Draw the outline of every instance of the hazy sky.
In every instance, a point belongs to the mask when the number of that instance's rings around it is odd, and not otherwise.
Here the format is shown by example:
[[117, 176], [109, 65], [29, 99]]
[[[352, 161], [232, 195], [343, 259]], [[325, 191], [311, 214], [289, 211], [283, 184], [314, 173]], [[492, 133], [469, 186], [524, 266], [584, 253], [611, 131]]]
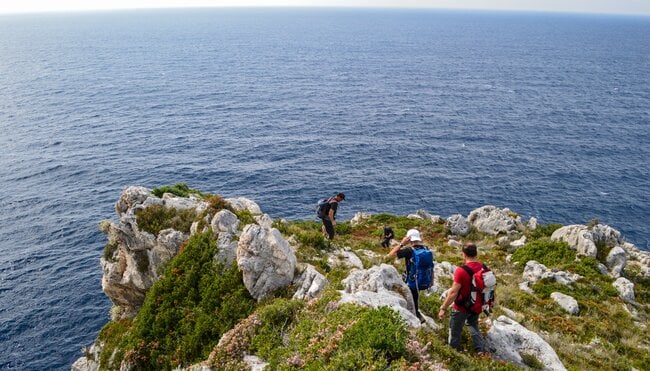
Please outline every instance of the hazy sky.
[[574, 12], [607, 13], [650, 15], [650, 0], [475, 0], [336, 0], [331, 1], [317, 0], [211, 0], [0, 0], [0, 13], [13, 13], [47, 11], [91, 10], [110, 9], [157, 8], [176, 7], [236, 6], [298, 6], [395, 7], [424, 8], [490, 9], [495, 10], [528, 10]]

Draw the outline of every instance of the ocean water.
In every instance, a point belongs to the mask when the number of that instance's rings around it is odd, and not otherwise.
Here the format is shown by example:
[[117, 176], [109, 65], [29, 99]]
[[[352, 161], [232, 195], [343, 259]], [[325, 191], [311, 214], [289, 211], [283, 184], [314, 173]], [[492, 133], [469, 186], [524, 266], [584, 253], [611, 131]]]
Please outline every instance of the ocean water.
[[315, 200], [341, 190], [348, 196], [339, 213], [345, 220], [358, 211], [406, 214], [422, 208], [445, 217], [487, 204], [510, 208], [526, 217], [534, 216], [544, 223], [583, 223], [595, 218], [620, 230], [627, 239], [643, 249], [649, 249], [650, 174], [650, 18], [550, 14], [373, 10], [223, 9], [0, 16], [0, 350], [0, 369], [67, 369], [108, 320], [110, 303], [102, 293], [99, 261], [106, 239], [96, 228], [99, 220], [115, 218], [114, 204], [125, 185], [155, 186], [183, 182], [208, 192], [253, 198], [270, 216], [292, 219], [312, 218]]

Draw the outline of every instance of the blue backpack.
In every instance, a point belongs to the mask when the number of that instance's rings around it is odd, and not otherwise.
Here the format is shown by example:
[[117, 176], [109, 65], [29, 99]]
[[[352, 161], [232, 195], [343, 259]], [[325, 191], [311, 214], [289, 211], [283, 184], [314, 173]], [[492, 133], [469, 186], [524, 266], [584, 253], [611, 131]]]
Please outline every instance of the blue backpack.
[[421, 290], [429, 289], [433, 284], [433, 280], [434, 274], [433, 270], [434, 266], [434, 262], [433, 253], [425, 246], [418, 246], [418, 248], [414, 248], [409, 271], [407, 277], [406, 282], [409, 287]]

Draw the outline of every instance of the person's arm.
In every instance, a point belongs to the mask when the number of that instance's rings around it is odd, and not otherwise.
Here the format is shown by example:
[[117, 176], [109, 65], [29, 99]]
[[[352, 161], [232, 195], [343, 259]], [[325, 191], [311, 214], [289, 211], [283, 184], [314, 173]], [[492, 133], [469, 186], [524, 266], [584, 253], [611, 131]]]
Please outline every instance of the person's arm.
[[454, 282], [447, 295], [442, 305], [441, 305], [438, 317], [441, 321], [443, 320], [447, 311], [449, 307], [454, 301], [458, 295], [459, 292], [461, 287], [461, 284], [457, 282]]
[[333, 227], [334, 225], [335, 227], [336, 223], [334, 216], [334, 211], [332, 207], [331, 206], [328, 215], [329, 218], [332, 223]]
[[387, 256], [390, 257], [396, 257], [397, 255], [397, 250], [398, 252], [400, 248], [404, 246], [405, 243], [409, 242], [410, 238], [408, 237], [404, 237], [400, 243], [400, 244], [396, 246], [389, 252]]

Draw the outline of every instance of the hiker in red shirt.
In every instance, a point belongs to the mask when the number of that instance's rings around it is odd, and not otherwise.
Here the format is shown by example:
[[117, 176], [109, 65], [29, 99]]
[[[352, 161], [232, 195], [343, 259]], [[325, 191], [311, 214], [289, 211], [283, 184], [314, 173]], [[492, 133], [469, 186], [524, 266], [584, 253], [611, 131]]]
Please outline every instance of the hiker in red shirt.
[[[473, 346], [477, 352], [484, 352], [484, 342], [479, 329], [478, 324], [479, 313], [474, 313], [464, 308], [460, 303], [470, 295], [472, 278], [465, 269], [459, 267], [455, 271], [453, 284], [448, 293], [440, 309], [438, 317], [442, 322], [449, 307], [453, 302], [450, 318], [449, 338], [448, 341], [450, 346], [460, 352], [460, 343], [463, 326], [467, 324], [472, 340]], [[474, 272], [478, 272], [482, 269], [483, 264], [477, 261], [477, 248], [475, 244], [471, 243], [466, 243], [462, 250], [465, 264]]]

